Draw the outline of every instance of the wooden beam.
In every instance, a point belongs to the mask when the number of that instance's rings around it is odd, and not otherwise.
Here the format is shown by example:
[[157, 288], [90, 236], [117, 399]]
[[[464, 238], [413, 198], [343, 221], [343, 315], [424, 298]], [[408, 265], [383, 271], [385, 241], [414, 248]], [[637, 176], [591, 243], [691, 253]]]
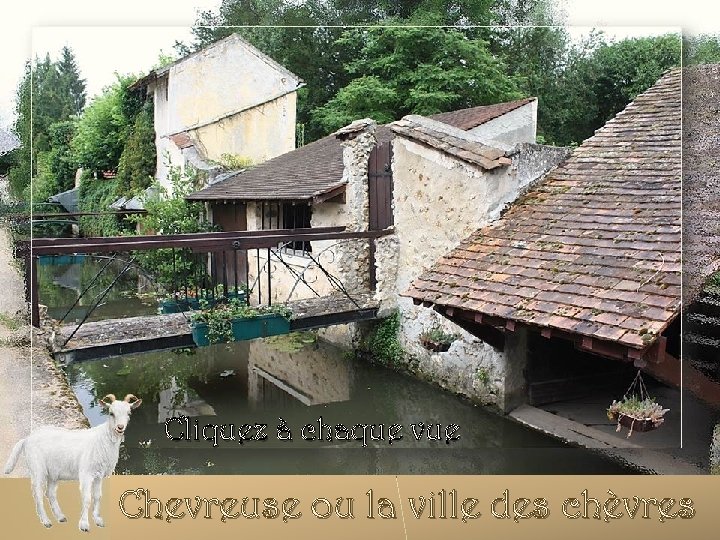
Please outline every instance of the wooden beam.
[[343, 184], [334, 188], [326, 193], [313, 197], [312, 204], [315, 205], [325, 202], [332, 202], [345, 203], [346, 185], [347, 184]]
[[642, 370], [657, 379], [673, 386], [685, 388], [701, 400], [715, 407], [720, 407], [720, 383], [714, 381], [692, 366], [689, 361], [682, 362], [665, 351], [660, 359], [657, 354], [650, 352], [646, 365]]

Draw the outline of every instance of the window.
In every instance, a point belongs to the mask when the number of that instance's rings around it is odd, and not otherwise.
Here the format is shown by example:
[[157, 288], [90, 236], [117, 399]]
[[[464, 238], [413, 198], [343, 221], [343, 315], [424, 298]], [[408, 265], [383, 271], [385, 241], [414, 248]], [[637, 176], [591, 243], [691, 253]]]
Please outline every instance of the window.
[[[300, 202], [280, 202], [260, 203], [260, 212], [261, 216], [262, 230], [292, 229], [311, 228], [311, 206], [305, 202]], [[312, 252], [310, 241], [295, 241], [282, 243], [282, 249], [296, 255], [305, 255]]]

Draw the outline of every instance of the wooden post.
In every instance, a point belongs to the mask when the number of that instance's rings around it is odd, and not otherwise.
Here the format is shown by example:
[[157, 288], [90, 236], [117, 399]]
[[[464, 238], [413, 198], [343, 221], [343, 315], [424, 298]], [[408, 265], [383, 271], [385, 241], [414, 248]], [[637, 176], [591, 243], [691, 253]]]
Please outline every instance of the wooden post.
[[36, 327], [40, 327], [39, 300], [39, 286], [37, 269], [38, 267], [38, 258], [35, 256], [29, 255], [30, 287], [29, 285], [31, 308], [31, 324]]

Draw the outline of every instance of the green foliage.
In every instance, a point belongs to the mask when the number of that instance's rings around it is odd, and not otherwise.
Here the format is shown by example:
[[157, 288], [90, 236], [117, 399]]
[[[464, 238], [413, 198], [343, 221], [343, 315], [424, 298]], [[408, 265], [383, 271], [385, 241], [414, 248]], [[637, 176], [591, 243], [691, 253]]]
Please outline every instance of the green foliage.
[[662, 423], [664, 414], [669, 410], [664, 409], [651, 397], [639, 397], [634, 395], [624, 397], [619, 401], [613, 401], [607, 412], [609, 418], [613, 420], [613, 415], [622, 414], [638, 420], [643, 420], [648, 419], [657, 424]]
[[156, 152], [152, 102], [147, 101], [135, 118], [131, 132], [124, 146], [119, 162], [117, 178], [118, 184], [118, 195], [125, 195], [139, 192], [147, 188], [152, 184], [156, 168]]
[[77, 132], [73, 142], [73, 149], [78, 163], [81, 167], [97, 173], [116, 170], [136, 116], [142, 107], [142, 100], [136, 94], [129, 91], [128, 86], [137, 78], [133, 76], [118, 76], [118, 80], [112, 85], [104, 89], [103, 93], [92, 101], [85, 110], [77, 125]]
[[[116, 179], [93, 178], [87, 170], [81, 179], [79, 195], [79, 209], [83, 212], [105, 212], [109, 210], [109, 206], [116, 200], [117, 183]], [[85, 216], [80, 218], [80, 229], [85, 236], [114, 236], [120, 234], [121, 226], [117, 216], [111, 215], [104, 216]]]
[[[340, 38], [344, 32], [342, 25], [407, 24], [454, 25], [522, 24], [528, 22], [536, 24], [548, 24], [556, 21], [544, 15], [547, 11], [547, 0], [462, 0], [451, 2], [443, 0], [407, 0], [400, 2], [388, 0], [300, 0], [223, 0], [217, 12], [202, 11], [193, 32], [197, 40], [192, 47], [182, 44], [176, 47], [181, 54], [187, 54], [237, 31], [255, 46], [301, 77], [307, 85], [298, 92], [297, 122], [303, 125], [303, 143], [307, 143], [327, 134], [327, 130], [320, 121], [336, 126], [336, 119], [316, 117], [314, 111], [324, 106], [355, 78], [343, 68], [356, 58], [358, 50]], [[478, 35], [488, 35], [487, 29], [477, 29], [473, 32]], [[398, 111], [393, 111], [391, 119], [398, 119]], [[357, 85], [347, 91], [359, 90]], [[264, 28], [251, 28], [261, 24]], [[336, 110], [340, 112], [341, 100]]]
[[248, 157], [235, 154], [225, 153], [221, 155], [220, 164], [226, 169], [232, 170], [237, 169], [243, 169], [251, 167], [253, 163], [252, 159], [248, 158]]
[[[302, 127], [303, 142], [307, 143], [360, 117], [370, 116], [383, 123], [411, 112], [426, 114], [529, 96], [539, 97], [538, 134], [545, 143], [574, 146], [588, 137], [637, 95], [653, 84], [666, 69], [680, 64], [680, 40], [675, 34], [611, 42], [599, 32], [578, 43], [571, 40], [551, 0], [524, 0], [474, 1], [412, 0], [394, 3], [388, 0], [299, 0], [223, 0], [217, 13], [203, 12], [198, 21], [195, 47], [204, 46], [234, 31], [226, 26], [268, 25], [274, 28], [242, 28], [242, 36], [303, 79], [307, 86], [298, 92], [298, 122]], [[702, 38], [690, 55], [695, 63], [717, 59], [717, 38]], [[341, 25], [370, 25], [391, 24], [397, 27], [380, 29], [343, 29]], [[457, 28], [409, 28], [402, 25], [449, 25]], [[506, 25], [502, 28], [480, 27], [491, 24]], [[311, 28], [318, 25], [337, 25], [333, 27]]]
[[448, 345], [458, 339], [458, 336], [456, 334], [452, 334], [446, 333], [439, 325], [435, 325], [429, 330], [422, 332], [420, 336], [421, 340], [425, 340], [436, 343]]
[[37, 158], [37, 175], [32, 183], [26, 187], [26, 191], [23, 197], [26, 200], [30, 200], [31, 195], [34, 203], [47, 202], [49, 197], [59, 192], [60, 188], [56, 179], [51, 170], [51, 159], [52, 151], [38, 153]]
[[[132, 216], [130, 220], [138, 225], [143, 234], [160, 234], [171, 235], [175, 234], [209, 232], [215, 230], [214, 226], [203, 219], [204, 209], [203, 204], [186, 201], [185, 196], [195, 191], [196, 172], [190, 169], [183, 173], [176, 167], [171, 167], [168, 174], [172, 187], [172, 192], [168, 193], [161, 185], [155, 183], [144, 203], [146, 214]], [[137, 258], [142, 267], [155, 277], [157, 283], [167, 291], [171, 292], [174, 284], [186, 283], [190, 286], [200, 285], [195, 281], [203, 274], [202, 270], [204, 263], [202, 258], [194, 257], [191, 251], [186, 249], [160, 249], [138, 252]]]
[[15, 165], [9, 171], [11, 191], [16, 197], [29, 196], [30, 179], [38, 173], [38, 154], [52, 152], [46, 163], [45, 182], [49, 181], [48, 174], [54, 174], [57, 186], [64, 186], [66, 169], [69, 152], [67, 139], [58, 133], [51, 133], [51, 126], [61, 124], [64, 128], [59, 128], [63, 135], [67, 135], [68, 129], [65, 123], [81, 113], [85, 103], [85, 81], [80, 78], [73, 52], [65, 46], [61, 52], [61, 59], [54, 63], [48, 54], [43, 60], [35, 59], [34, 63], [27, 63], [24, 75], [19, 84], [16, 97], [16, 118], [14, 130], [21, 140], [22, 146], [17, 152]]
[[315, 119], [326, 131], [333, 131], [357, 118], [371, 117], [380, 122], [388, 122], [408, 114], [426, 115], [484, 104], [490, 104], [521, 97], [515, 79], [507, 74], [505, 66], [492, 55], [485, 41], [470, 37], [462, 31], [450, 29], [401, 27], [376, 29], [355, 29], [346, 31], [340, 40], [348, 47], [359, 51], [357, 58], [346, 66], [347, 72], [355, 76], [354, 80], [342, 89], [326, 104], [315, 111]]
[[290, 309], [283, 305], [261, 306], [251, 306], [237, 299], [232, 299], [227, 303], [221, 304], [193, 313], [190, 322], [208, 325], [208, 340], [212, 343], [221, 343], [233, 340], [232, 321], [240, 319], [249, 319], [264, 315], [278, 315], [289, 320], [292, 314]]
[[379, 322], [369, 335], [364, 346], [372, 358], [384, 365], [389, 366], [396, 366], [405, 358], [405, 353], [398, 339], [398, 335], [400, 328], [400, 315], [397, 311]]
[[720, 63], [720, 34], [701, 34], [696, 36], [688, 35], [684, 35], [683, 50], [683, 65], [696, 65]]

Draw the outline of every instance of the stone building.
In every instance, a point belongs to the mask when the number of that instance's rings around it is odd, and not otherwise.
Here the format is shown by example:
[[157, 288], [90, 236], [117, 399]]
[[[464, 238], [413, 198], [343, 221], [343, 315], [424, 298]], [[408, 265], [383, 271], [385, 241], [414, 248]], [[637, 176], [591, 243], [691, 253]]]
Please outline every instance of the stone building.
[[207, 172], [210, 181], [221, 172], [220, 163], [232, 166], [245, 163], [256, 164], [295, 149], [296, 93], [303, 83], [298, 77], [238, 36], [234, 34], [164, 67], [154, 70], [130, 87], [134, 89], [143, 89], [153, 100], [157, 155], [157, 178], [163, 186], [169, 187], [168, 171], [170, 166], [184, 168], [187, 163]]
[[[537, 100], [533, 98], [439, 114], [426, 118], [412, 115], [392, 124], [379, 126], [370, 119], [360, 120], [324, 138], [214, 184], [189, 196], [191, 200], [206, 202], [216, 223], [230, 231], [222, 217], [231, 212], [245, 219], [245, 230], [340, 227], [350, 231], [387, 230], [386, 236], [376, 242], [367, 240], [302, 242], [284, 246], [268, 258], [263, 250], [248, 253], [249, 284], [267, 282], [267, 268], [271, 268], [273, 302], [284, 302], [333, 292], [333, 285], [325, 273], [338, 277], [350, 295], [371, 291], [381, 317], [399, 309], [403, 323], [402, 340], [415, 359], [431, 361], [431, 354], [424, 349], [413, 350], [419, 333], [437, 323], [462, 337], [449, 353], [444, 353], [445, 362], [455, 362], [448, 384], [455, 391], [472, 394], [476, 358], [492, 359], [493, 348], [441, 317], [431, 309], [414, 306], [412, 300], [398, 297], [420, 273], [474, 231], [499, 217], [503, 207], [514, 200], [520, 192], [568, 155], [568, 150], [535, 144]], [[327, 328], [325, 337], [349, 344], [360, 337], [357, 325]]]
[[[476, 390], [496, 395], [496, 404], [506, 412], [521, 404], [565, 397], [579, 381], [572, 379], [583, 356], [596, 359], [584, 373], [598, 387], [604, 369], [629, 364], [679, 386], [679, 316], [681, 289], [681, 79], [679, 69], [668, 73], [574, 151], [572, 155], [517, 201], [499, 220], [470, 232], [455, 249], [449, 250], [415, 278], [404, 294], [495, 345], [483, 356], [466, 354], [463, 369], [481, 372]], [[447, 360], [442, 358], [427, 369], [436, 372], [436, 377], [446, 376]], [[546, 354], [532, 357], [530, 353], [545, 348]], [[580, 352], [565, 355], [566, 348]], [[686, 385], [692, 374], [686, 371]]]

